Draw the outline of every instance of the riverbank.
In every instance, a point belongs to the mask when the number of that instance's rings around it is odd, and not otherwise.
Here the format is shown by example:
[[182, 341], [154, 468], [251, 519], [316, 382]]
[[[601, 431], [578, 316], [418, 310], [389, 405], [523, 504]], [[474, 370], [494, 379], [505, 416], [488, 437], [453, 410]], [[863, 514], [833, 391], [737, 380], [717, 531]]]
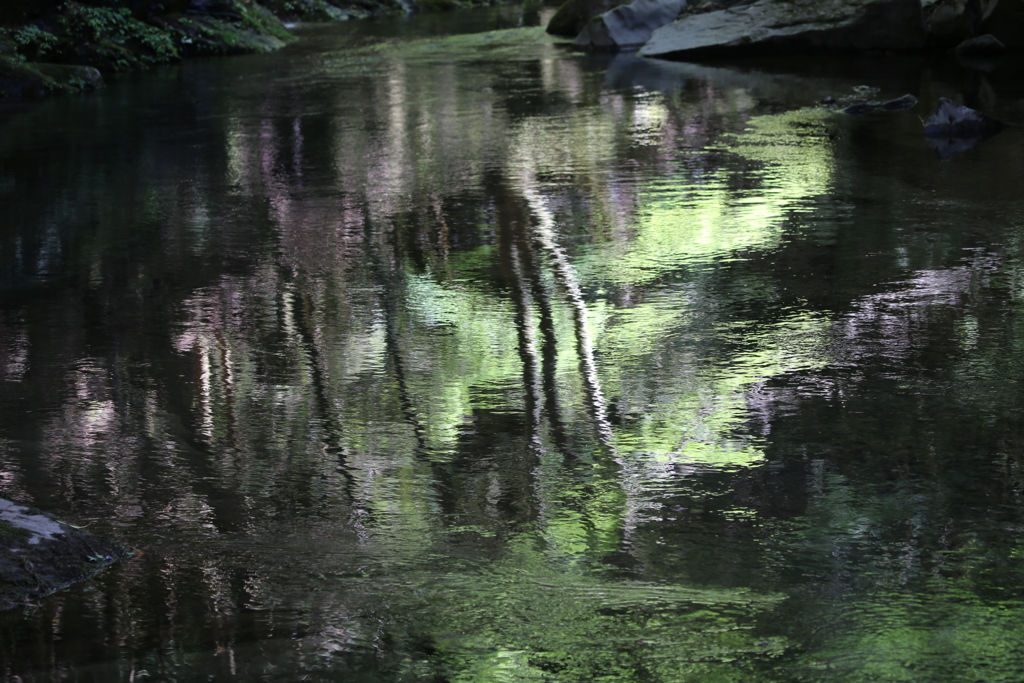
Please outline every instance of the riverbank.
[[293, 22], [323, 22], [370, 18], [405, 12], [445, 10], [491, 4], [485, 0], [249, 0], [98, 0], [88, 3], [73, 1], [47, 2], [14, 1], [0, 10], [0, 100], [33, 98], [95, 89], [102, 86], [104, 75], [148, 68], [194, 57], [269, 52], [296, 40], [287, 25]]

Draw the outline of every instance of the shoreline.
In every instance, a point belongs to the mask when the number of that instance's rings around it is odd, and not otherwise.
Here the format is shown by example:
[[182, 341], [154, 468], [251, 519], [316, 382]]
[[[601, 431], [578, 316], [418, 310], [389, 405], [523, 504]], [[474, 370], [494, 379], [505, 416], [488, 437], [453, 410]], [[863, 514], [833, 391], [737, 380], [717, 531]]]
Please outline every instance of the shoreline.
[[[104, 6], [87, 5], [71, 0], [66, 2], [36, 3], [33, 10], [4, 10], [8, 14], [0, 17], [0, 103], [39, 99], [54, 95], [86, 92], [103, 87], [105, 76], [173, 64], [196, 57], [223, 56], [273, 52], [299, 39], [290, 29], [296, 24], [356, 21], [423, 12], [435, 12], [487, 6], [495, 3], [472, 0], [334, 0], [340, 4], [321, 0], [181, 0], [159, 3], [142, 0], [105, 0]], [[37, 6], [50, 4], [50, 8], [40, 10]]]

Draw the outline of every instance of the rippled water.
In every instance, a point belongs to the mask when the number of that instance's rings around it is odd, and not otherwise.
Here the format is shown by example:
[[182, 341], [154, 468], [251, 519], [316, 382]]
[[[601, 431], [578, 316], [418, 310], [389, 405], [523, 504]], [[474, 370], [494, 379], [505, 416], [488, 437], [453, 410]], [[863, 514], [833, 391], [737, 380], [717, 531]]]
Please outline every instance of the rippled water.
[[[0, 670], [8, 681], [875, 681], [1019, 680], [1024, 666], [1024, 419], [1024, 160], [1019, 127], [945, 161], [922, 138], [920, 120], [939, 96], [963, 95], [1014, 125], [1024, 122], [1024, 63], [1009, 60], [987, 75], [946, 63], [886, 58], [696, 65], [577, 55], [536, 27], [551, 9], [507, 7], [457, 15], [299, 29], [304, 40], [276, 55], [205, 61], [126, 79], [95, 95], [0, 111], [0, 496], [40, 507], [143, 552], [93, 581], [0, 616]], [[853, 118], [809, 106], [863, 83], [923, 100], [913, 112]]]

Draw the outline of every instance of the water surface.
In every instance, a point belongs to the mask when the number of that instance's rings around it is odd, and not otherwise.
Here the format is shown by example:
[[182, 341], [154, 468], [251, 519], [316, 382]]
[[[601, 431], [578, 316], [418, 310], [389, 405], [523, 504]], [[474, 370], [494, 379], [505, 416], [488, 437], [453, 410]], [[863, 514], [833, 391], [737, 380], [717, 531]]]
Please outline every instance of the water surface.
[[[1024, 664], [1024, 477], [1021, 406], [1024, 371], [1024, 165], [1019, 127], [945, 160], [922, 138], [920, 120], [939, 96], [962, 96], [1013, 124], [1024, 122], [1021, 65], [1010, 60], [986, 76], [947, 63], [888, 58], [696, 65], [577, 55], [536, 27], [550, 9], [507, 7], [449, 16], [299, 28], [304, 40], [275, 55], [203, 61], [122, 80], [99, 93], [0, 112], [0, 496], [44, 509], [143, 551], [96, 580], [0, 616], [0, 668], [6, 681], [875, 681], [1019, 680]], [[913, 112], [853, 118], [812, 106], [863, 82], [923, 100]]]

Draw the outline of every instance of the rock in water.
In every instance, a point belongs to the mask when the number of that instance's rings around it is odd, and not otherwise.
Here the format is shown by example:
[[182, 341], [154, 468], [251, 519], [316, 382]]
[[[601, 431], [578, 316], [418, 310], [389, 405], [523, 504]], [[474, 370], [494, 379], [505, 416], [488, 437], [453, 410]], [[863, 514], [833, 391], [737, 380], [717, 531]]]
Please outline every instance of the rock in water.
[[0, 610], [27, 603], [88, 578], [114, 563], [131, 555], [130, 551], [96, 537], [82, 530], [55, 520], [51, 516], [0, 498]]
[[967, 107], [956, 103], [946, 98], [940, 98], [938, 106], [925, 123], [924, 133], [929, 145], [944, 159], [949, 158], [974, 146], [1004, 129], [1006, 125], [1000, 121]]
[[1000, 121], [965, 106], [958, 104], [947, 98], [940, 98], [938, 105], [932, 114], [924, 124], [924, 136], [931, 138], [988, 138], [1007, 127]]
[[703, 13], [685, 14], [678, 19], [654, 31], [650, 39], [640, 50], [641, 55], [651, 57], [678, 57], [695, 52], [755, 51], [800, 51], [823, 50], [855, 51], [884, 50], [903, 51], [921, 49], [926, 43], [920, 0], [759, 0], [751, 4]]
[[638, 47], [647, 42], [654, 30], [676, 19], [682, 9], [687, 4], [687, 0], [634, 0], [630, 4], [617, 7], [592, 19], [584, 28], [573, 43], [575, 47], [592, 50], [613, 50]]
[[855, 102], [846, 106], [840, 110], [842, 113], [850, 115], [860, 115], [881, 112], [897, 112], [909, 110], [915, 106], [918, 102], [917, 98], [910, 94], [906, 94], [900, 97], [881, 102], [870, 100], [859, 102]]

